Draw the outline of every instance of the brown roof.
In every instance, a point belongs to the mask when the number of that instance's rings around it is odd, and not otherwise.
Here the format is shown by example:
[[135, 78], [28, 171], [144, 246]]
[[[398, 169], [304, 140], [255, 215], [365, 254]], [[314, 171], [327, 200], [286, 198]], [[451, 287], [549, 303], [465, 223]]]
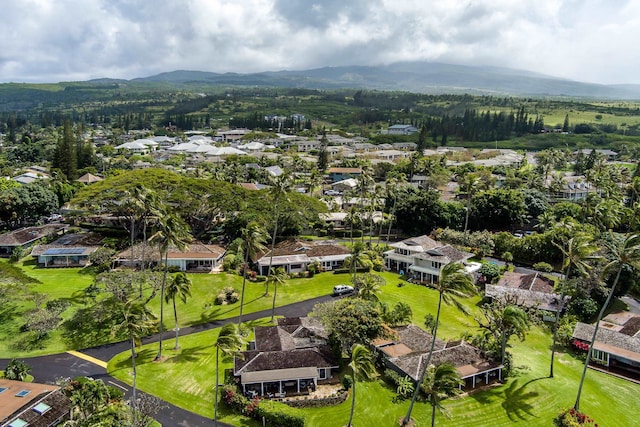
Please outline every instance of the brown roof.
[[349, 173], [358, 174], [362, 173], [362, 169], [361, 168], [357, 168], [337, 167], [333, 167], [328, 169], [328, 173]]
[[552, 279], [538, 273], [525, 274], [513, 272], [505, 272], [497, 285], [499, 286], [529, 290], [539, 292], [550, 293], [554, 293], [554, 282]]
[[333, 367], [338, 365], [334, 359], [331, 350], [329, 346], [319, 346], [321, 347], [290, 350], [284, 351], [253, 351], [243, 352], [244, 359], [235, 358], [235, 376], [245, 372], [254, 372], [267, 370], [286, 369], [308, 367], [315, 367], [320, 368]]
[[47, 236], [57, 233], [67, 227], [65, 224], [50, 224], [41, 226], [23, 228], [0, 235], [0, 246], [22, 246]]
[[[169, 247], [167, 257], [170, 259], [218, 259], [222, 257], [226, 251], [222, 246], [210, 244], [205, 244], [199, 241], [195, 241], [188, 244], [184, 251], [179, 251], [175, 246]], [[153, 241], [145, 246], [141, 243], [134, 245], [134, 259], [138, 261], [142, 258], [143, 249], [146, 260], [156, 260], [160, 258], [160, 254], [159, 245]], [[118, 254], [117, 258], [121, 260], [129, 260], [131, 257], [131, 248], [129, 247]]]
[[[317, 242], [305, 241], [297, 239], [289, 239], [278, 243], [274, 248], [274, 258], [280, 256], [306, 255], [309, 257], [318, 257], [336, 255], [346, 255], [351, 253], [348, 248], [342, 245], [336, 244], [332, 242]], [[259, 259], [271, 256], [271, 251], [268, 250], [257, 258]]]
[[[394, 329], [399, 339], [392, 345], [384, 345], [376, 347], [387, 356], [388, 361], [415, 380], [417, 379], [430, 350], [432, 336], [414, 325], [411, 325]], [[486, 358], [479, 349], [461, 340], [446, 343], [437, 339], [429, 364], [437, 365], [447, 362], [451, 363], [455, 366], [462, 378], [501, 367], [501, 365]]]
[[429, 249], [423, 253], [416, 255], [415, 257], [420, 259], [431, 260], [444, 264], [448, 264], [452, 262], [457, 262], [466, 260], [472, 257], [474, 255], [468, 252], [464, 252], [457, 249], [450, 245], [446, 245], [431, 249]]
[[[29, 383], [0, 379], [0, 388], [7, 388], [0, 395], [0, 425], [6, 425], [17, 418], [19, 418], [27, 422], [30, 427], [47, 427], [54, 424], [54, 422], [68, 413], [71, 405], [69, 399], [61, 392], [58, 386], [35, 383]], [[40, 403], [44, 403], [51, 408], [41, 414], [32, 409]], [[19, 397], [15, 395], [24, 390], [30, 392], [23, 397]]]
[[[640, 339], [622, 333], [607, 327], [607, 322], [601, 321], [596, 338], [595, 348], [607, 351], [612, 354], [627, 357], [634, 355], [633, 359], [640, 361]], [[591, 342], [594, 329], [594, 325], [578, 322], [574, 328], [573, 337], [585, 342]]]

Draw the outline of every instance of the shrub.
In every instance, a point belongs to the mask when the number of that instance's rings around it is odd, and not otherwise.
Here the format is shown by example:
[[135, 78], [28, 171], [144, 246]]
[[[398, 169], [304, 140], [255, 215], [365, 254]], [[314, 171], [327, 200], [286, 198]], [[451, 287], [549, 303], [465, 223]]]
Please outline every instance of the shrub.
[[554, 426], [559, 427], [598, 427], [598, 424], [592, 418], [585, 414], [575, 410], [574, 407], [570, 409], [561, 411], [559, 415], [553, 420]]
[[345, 390], [349, 390], [352, 387], [353, 383], [353, 378], [349, 375], [345, 375], [342, 380], [342, 385]]
[[281, 405], [268, 401], [261, 401], [257, 398], [252, 399], [248, 399], [238, 392], [232, 387], [225, 387], [222, 394], [222, 401], [233, 410], [242, 414], [260, 421], [264, 420], [266, 425], [271, 425], [285, 427], [304, 427], [304, 417], [294, 412], [298, 410], [289, 408], [283, 409]]
[[258, 275], [254, 275], [256, 276], [252, 276], [252, 280], [255, 282], [265, 282], [266, 280], [266, 276]]
[[224, 287], [216, 297], [213, 304], [217, 305], [232, 304], [238, 301], [239, 295], [237, 291], [232, 287]]
[[552, 272], [553, 270], [553, 268], [549, 263], [545, 262], [539, 262], [532, 265], [535, 270], [538, 270], [544, 272]]

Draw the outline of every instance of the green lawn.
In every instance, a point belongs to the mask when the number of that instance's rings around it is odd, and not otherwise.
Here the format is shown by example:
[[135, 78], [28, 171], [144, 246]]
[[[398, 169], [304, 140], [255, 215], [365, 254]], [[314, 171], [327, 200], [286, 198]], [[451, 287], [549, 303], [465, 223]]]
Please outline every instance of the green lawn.
[[[467, 396], [448, 401], [444, 404], [452, 416], [449, 420], [438, 414], [437, 424], [444, 426], [508, 426], [515, 425], [547, 427], [559, 410], [573, 404], [582, 367], [582, 363], [569, 354], [560, 353], [557, 358], [554, 380], [548, 378], [551, 336], [547, 331], [535, 326], [524, 342], [513, 341], [513, 351], [517, 368], [515, 375], [505, 384]], [[215, 372], [212, 344], [218, 331], [208, 331], [181, 338], [182, 349], [177, 352], [170, 350], [171, 342], [164, 349], [169, 359], [162, 363], [152, 362], [158, 344], [143, 347], [138, 364], [138, 385], [143, 389], [177, 405], [210, 417], [213, 410], [212, 394]], [[640, 404], [634, 394], [640, 392], [640, 386], [589, 369], [583, 394], [582, 409], [594, 417], [600, 426], [636, 426], [636, 415], [640, 410]], [[381, 380], [368, 383], [359, 383], [354, 425], [392, 426], [406, 413], [408, 402], [394, 402], [395, 392]], [[385, 273], [388, 284], [382, 288], [381, 299], [391, 305], [398, 301], [408, 302], [414, 308], [414, 323], [421, 325], [425, 312], [434, 312], [437, 294], [433, 290], [410, 284], [399, 287], [397, 276]], [[348, 421], [350, 405], [349, 401], [337, 406], [304, 410], [309, 427], [340, 427]], [[455, 338], [465, 331], [474, 332], [472, 319], [462, 316], [450, 307], [444, 306], [441, 320], [442, 337]], [[130, 383], [129, 353], [123, 353], [109, 362], [109, 371], [115, 376]], [[413, 413], [420, 425], [429, 425], [430, 407], [424, 403], [417, 403]], [[223, 410], [222, 421], [239, 426], [255, 426], [252, 422], [229, 414]], [[477, 299], [470, 301], [470, 309], [475, 310]]]
[[[223, 287], [232, 286], [240, 293], [243, 278], [234, 274], [220, 274], [188, 274], [192, 282], [192, 297], [184, 304], [177, 302], [178, 315], [181, 326], [193, 325], [239, 315], [239, 303], [228, 305], [213, 305], [214, 298]], [[45, 269], [37, 267], [33, 259], [28, 258], [17, 264], [25, 274], [42, 283], [26, 285], [29, 290], [47, 295], [47, 299], [60, 299], [70, 302], [71, 306], [62, 313], [62, 318], [66, 320], [74, 315], [77, 310], [86, 307], [81, 294], [92, 282], [94, 277], [90, 269], [70, 268]], [[37, 343], [31, 343], [25, 340], [25, 334], [19, 330], [25, 322], [21, 314], [35, 306], [31, 299], [24, 299], [16, 302], [15, 307], [6, 307], [0, 311], [0, 357], [23, 357], [63, 352], [78, 347], [64, 338], [60, 329], [54, 330], [48, 338]], [[325, 273], [310, 279], [294, 279], [279, 287], [276, 302], [278, 306], [329, 294], [335, 284], [348, 282], [350, 276]], [[265, 283], [246, 282], [244, 314], [271, 308], [273, 291], [271, 287], [269, 296], [264, 297]], [[165, 307], [165, 329], [174, 328], [172, 305], [168, 303]], [[160, 292], [150, 303], [151, 310], [158, 315], [160, 311]], [[100, 344], [110, 341], [110, 336], [93, 337], [91, 343]]]

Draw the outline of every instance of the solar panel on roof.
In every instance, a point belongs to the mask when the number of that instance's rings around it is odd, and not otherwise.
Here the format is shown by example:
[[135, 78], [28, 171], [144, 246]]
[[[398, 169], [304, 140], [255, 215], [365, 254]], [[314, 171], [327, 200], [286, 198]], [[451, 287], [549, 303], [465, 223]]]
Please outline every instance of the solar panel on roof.
[[30, 393], [30, 391], [28, 390], [22, 390], [15, 395], [17, 397], [24, 397]]
[[5, 387], [0, 387], [0, 393], [1, 393], [7, 390], [7, 388]]
[[79, 255], [85, 252], [86, 248], [84, 247], [78, 247], [74, 248], [52, 248], [45, 251], [43, 255]]

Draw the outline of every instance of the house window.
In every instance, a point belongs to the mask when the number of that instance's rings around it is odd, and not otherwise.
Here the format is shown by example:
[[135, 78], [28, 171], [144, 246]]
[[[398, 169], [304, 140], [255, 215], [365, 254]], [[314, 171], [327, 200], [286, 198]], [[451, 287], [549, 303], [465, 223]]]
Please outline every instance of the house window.
[[322, 379], [326, 379], [326, 370], [324, 369], [319, 369], [319, 378]]
[[293, 270], [294, 269], [300, 269], [302, 268], [302, 264], [293, 264], [289, 267]]
[[593, 360], [599, 364], [608, 365], [608, 353], [595, 349], [593, 349]]

